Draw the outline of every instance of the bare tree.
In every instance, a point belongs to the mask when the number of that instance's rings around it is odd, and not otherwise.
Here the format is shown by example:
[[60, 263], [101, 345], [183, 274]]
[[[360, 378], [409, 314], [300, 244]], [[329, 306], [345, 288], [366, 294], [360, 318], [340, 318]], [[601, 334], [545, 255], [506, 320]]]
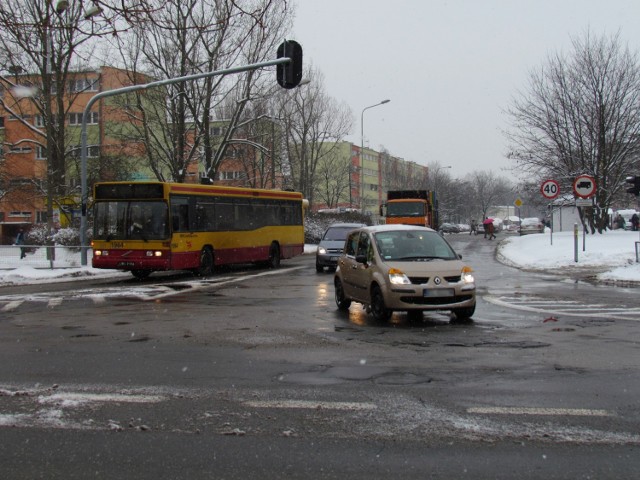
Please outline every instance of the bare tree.
[[335, 150], [340, 148], [340, 143], [353, 125], [353, 116], [347, 105], [339, 104], [325, 93], [322, 73], [312, 68], [308, 68], [304, 77], [310, 80], [309, 84], [293, 89], [281, 92], [277, 99], [279, 115], [283, 125], [283, 131], [286, 135], [287, 157], [289, 164], [282, 167], [285, 172], [290, 170], [292, 185], [294, 189], [301, 191], [312, 205], [315, 191], [314, 185], [318, 168], [323, 158], [331, 158]]
[[570, 192], [573, 179], [579, 174], [590, 174], [597, 179], [596, 207], [581, 209], [583, 223], [589, 227], [592, 233], [603, 231], [607, 225], [607, 211], [613, 200], [619, 193], [626, 177], [640, 152], [640, 67], [637, 54], [622, 45], [619, 34], [610, 37], [594, 38], [588, 31], [583, 39], [573, 39], [571, 56], [566, 56], [559, 53], [550, 57], [539, 71], [531, 73], [527, 91], [519, 94], [507, 111], [514, 125], [507, 136], [511, 144], [510, 157], [518, 162], [520, 170], [530, 176], [542, 180], [546, 177], [559, 180], [564, 191]]
[[382, 156], [382, 185], [385, 191], [394, 190], [421, 190], [430, 189], [429, 182], [430, 178], [428, 169], [426, 170], [415, 163], [391, 156], [385, 148], [381, 148]]
[[318, 200], [325, 204], [330, 209], [336, 208], [340, 203], [345, 202], [349, 194], [349, 184], [351, 163], [350, 158], [346, 162], [342, 151], [338, 149], [332, 149], [332, 152], [323, 157], [318, 166], [314, 183], [316, 193]]
[[[155, 14], [149, 17], [148, 21], [132, 28], [133, 40], [121, 37], [120, 47], [129, 70], [134, 76], [139, 69], [155, 78], [173, 78], [199, 73], [215, 71], [235, 66], [261, 62], [274, 57], [277, 43], [281, 41], [290, 25], [290, 11], [287, 2], [272, 0], [257, 0], [245, 2], [230, 0], [149, 0], [148, 4], [154, 7]], [[270, 88], [268, 84], [275, 84], [273, 72], [257, 70], [234, 75], [210, 77], [199, 81], [169, 85], [151, 96], [149, 91], [137, 94], [136, 109], [130, 111], [133, 126], [122, 133], [144, 141], [148, 163], [155, 176], [163, 180], [184, 181], [188, 165], [199, 161], [204, 172], [210, 179], [214, 177], [237, 127], [243, 120], [243, 112], [248, 102]], [[213, 135], [211, 129], [214, 120], [224, 120], [225, 128], [221, 136]]]
[[37, 178], [30, 178], [29, 185], [38, 187], [38, 194], [48, 196], [48, 218], [52, 219], [52, 207], [57, 198], [66, 195], [69, 183], [67, 176], [70, 141], [65, 126], [66, 115], [72, 110], [75, 100], [83, 89], [69, 88], [70, 80], [74, 79], [76, 87], [82, 79], [81, 71], [87, 71], [92, 51], [91, 37], [104, 34], [107, 30], [112, 31], [110, 26], [96, 26], [86, 20], [82, 2], [70, 2], [64, 10], [50, 0], [18, 0], [0, 3], [0, 51], [0, 87], [11, 94], [0, 96], [2, 107], [18, 122], [24, 127], [25, 138], [5, 138], [5, 144], [10, 148], [26, 145], [39, 150], [47, 159], [46, 184], [42, 184]]
[[503, 204], [506, 198], [510, 195], [512, 190], [509, 182], [504, 178], [495, 176], [494, 172], [488, 171], [475, 171], [467, 176], [466, 181], [468, 186], [466, 202], [473, 203], [479, 208], [478, 212], [473, 212], [474, 217], [478, 213], [485, 218], [490, 207]]

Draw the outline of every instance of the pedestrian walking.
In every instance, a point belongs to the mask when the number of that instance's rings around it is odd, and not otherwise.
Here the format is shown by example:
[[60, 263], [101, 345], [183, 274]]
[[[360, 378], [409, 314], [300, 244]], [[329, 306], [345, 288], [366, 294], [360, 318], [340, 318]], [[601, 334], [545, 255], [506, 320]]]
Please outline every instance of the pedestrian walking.
[[487, 235], [490, 240], [494, 238], [496, 238], [494, 233], [494, 229], [493, 218], [491, 218], [485, 217], [483, 224], [485, 235], [484, 233], [484, 238], [487, 238]]
[[634, 213], [631, 218], [632, 231], [638, 231], [638, 226], [640, 222], [640, 219], [636, 213]]
[[495, 227], [493, 223], [489, 223], [487, 226], [487, 232], [489, 236], [490, 241], [491, 240], [497, 237], [494, 235]]
[[470, 236], [471, 234], [475, 234], [477, 235], [478, 231], [477, 233], [478, 228], [477, 223], [475, 219], [473, 219], [471, 220], [470, 231]]
[[26, 248], [24, 247], [25, 241], [25, 237], [24, 230], [21, 228], [16, 236], [15, 245], [20, 245], [20, 259], [22, 259], [26, 257]]

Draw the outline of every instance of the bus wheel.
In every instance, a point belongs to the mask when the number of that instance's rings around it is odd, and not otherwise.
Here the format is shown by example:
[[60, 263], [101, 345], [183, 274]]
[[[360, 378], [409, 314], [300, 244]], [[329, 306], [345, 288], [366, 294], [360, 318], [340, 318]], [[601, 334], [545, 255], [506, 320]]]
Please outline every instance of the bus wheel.
[[280, 249], [278, 244], [274, 242], [271, 245], [269, 252], [269, 257], [268, 262], [269, 268], [276, 269], [280, 267]]
[[131, 272], [135, 278], [141, 280], [146, 278], [151, 274], [151, 270], [132, 270]]
[[200, 265], [195, 271], [196, 275], [203, 276], [207, 276], [213, 274], [214, 262], [214, 258], [212, 250], [208, 247], [204, 247], [201, 252], [200, 257]]

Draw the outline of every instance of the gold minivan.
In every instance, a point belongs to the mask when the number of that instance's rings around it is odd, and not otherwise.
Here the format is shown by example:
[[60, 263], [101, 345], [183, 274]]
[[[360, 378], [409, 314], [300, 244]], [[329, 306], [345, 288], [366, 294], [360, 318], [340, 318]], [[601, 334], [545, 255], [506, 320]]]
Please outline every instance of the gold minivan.
[[360, 228], [349, 233], [334, 276], [335, 298], [337, 308], [347, 310], [353, 301], [363, 304], [377, 321], [387, 321], [394, 311], [407, 311], [411, 318], [421, 317], [424, 310], [447, 310], [453, 312], [458, 320], [468, 319], [474, 314], [476, 302], [475, 294], [476, 289], [471, 267], [467, 265], [442, 236], [430, 228], [404, 225], [380, 225]]

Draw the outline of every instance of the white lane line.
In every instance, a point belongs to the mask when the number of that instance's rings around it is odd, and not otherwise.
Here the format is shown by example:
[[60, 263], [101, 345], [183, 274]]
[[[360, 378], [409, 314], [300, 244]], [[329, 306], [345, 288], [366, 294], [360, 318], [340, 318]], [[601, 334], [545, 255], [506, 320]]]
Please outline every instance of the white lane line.
[[627, 319], [631, 316], [634, 317], [638, 314], [637, 309], [626, 309], [620, 312], [616, 311], [618, 309], [612, 308], [608, 308], [598, 311], [590, 313], [581, 311], [575, 311], [575, 309], [566, 310], [562, 308], [552, 308], [554, 307], [553, 303], [550, 303], [548, 308], [531, 307], [527, 305], [512, 303], [490, 295], [487, 295], [482, 298], [488, 302], [497, 305], [518, 310], [527, 311], [537, 313], [553, 313], [567, 316], [600, 318], [603, 317], [613, 317], [617, 318], [622, 317]]
[[[256, 274], [252, 274], [235, 277], [230, 277], [226, 278], [222, 281], [210, 282], [204, 283], [200, 281], [186, 282], [179, 282], [183, 284], [187, 284], [191, 287], [190, 292], [234, 283], [264, 276], [284, 274], [305, 268], [306, 267], [301, 266], [299, 267], [292, 267], [284, 269], [281, 268], [267, 271]], [[138, 296], [140, 300], [146, 301], [180, 294], [185, 292], [184, 288], [178, 290], [170, 288], [170, 284], [167, 284], [162, 286], [168, 290], [166, 292], [154, 294], [149, 296], [141, 295]]]
[[111, 393], [91, 393], [62, 392], [49, 395], [45, 395], [38, 397], [39, 404], [61, 404], [65, 406], [74, 406], [86, 403], [102, 402], [125, 403], [157, 403], [165, 400], [165, 397], [157, 395], [123, 394]]
[[53, 308], [62, 304], [63, 298], [61, 297], [55, 297], [48, 300], [47, 307], [49, 308]]
[[12, 311], [18, 308], [24, 301], [25, 300], [15, 300], [17, 301], [12, 301], [6, 304], [2, 309], [3, 312], [7, 312]]
[[363, 402], [329, 402], [298, 400], [274, 400], [272, 401], [246, 401], [241, 403], [247, 406], [257, 408], [309, 409], [345, 410], [349, 411], [368, 410], [373, 410], [377, 408], [375, 404]]
[[525, 415], [560, 416], [591, 416], [604, 417], [613, 416], [615, 415], [605, 410], [597, 409], [578, 409], [556, 408], [528, 407], [474, 407], [466, 409], [468, 413], [485, 414]]
[[97, 305], [106, 303], [106, 301], [105, 297], [101, 294], [97, 294], [93, 295], [88, 295], [88, 299], [89, 297], [93, 303]]

